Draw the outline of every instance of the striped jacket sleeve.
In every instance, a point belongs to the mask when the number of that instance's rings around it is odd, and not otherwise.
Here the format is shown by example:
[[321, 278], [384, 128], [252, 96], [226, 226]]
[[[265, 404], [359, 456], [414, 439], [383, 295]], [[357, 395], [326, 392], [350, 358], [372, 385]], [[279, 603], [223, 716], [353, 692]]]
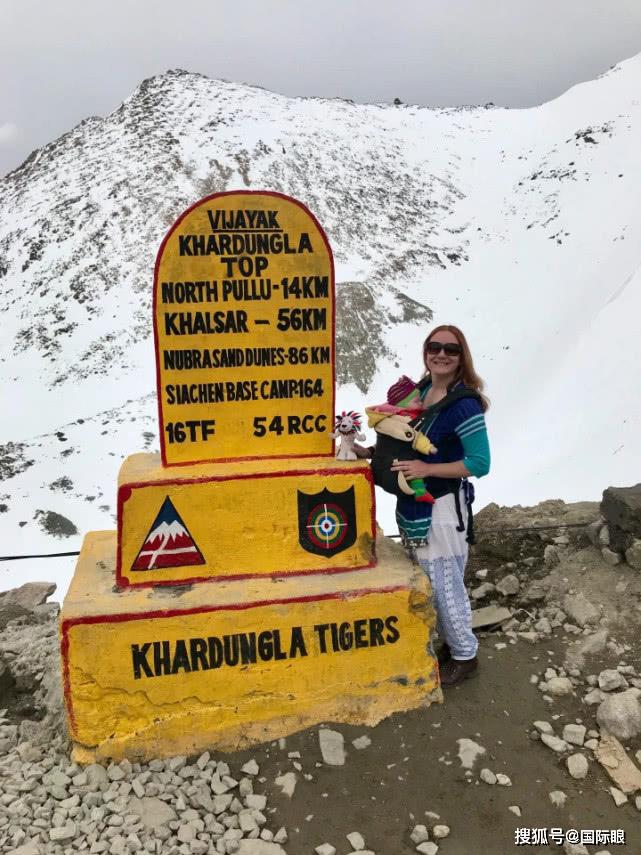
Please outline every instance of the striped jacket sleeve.
[[473, 399], [464, 399], [460, 402], [460, 420], [454, 429], [463, 446], [463, 463], [472, 475], [476, 477], [481, 477], [487, 474], [490, 468], [490, 455], [489, 442], [484, 415], [479, 402]]

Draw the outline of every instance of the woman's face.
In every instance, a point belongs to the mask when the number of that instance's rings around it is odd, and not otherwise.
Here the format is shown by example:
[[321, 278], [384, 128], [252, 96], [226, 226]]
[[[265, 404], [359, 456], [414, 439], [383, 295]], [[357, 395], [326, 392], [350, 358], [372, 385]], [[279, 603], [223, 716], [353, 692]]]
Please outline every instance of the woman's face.
[[441, 330], [433, 335], [429, 342], [427, 355], [426, 356], [427, 368], [433, 379], [448, 383], [453, 380], [459, 367], [461, 359], [461, 354], [448, 354], [442, 347], [438, 353], [430, 352], [430, 345], [433, 346], [437, 344], [448, 345], [455, 345], [460, 348], [457, 338], [452, 332], [445, 330]]

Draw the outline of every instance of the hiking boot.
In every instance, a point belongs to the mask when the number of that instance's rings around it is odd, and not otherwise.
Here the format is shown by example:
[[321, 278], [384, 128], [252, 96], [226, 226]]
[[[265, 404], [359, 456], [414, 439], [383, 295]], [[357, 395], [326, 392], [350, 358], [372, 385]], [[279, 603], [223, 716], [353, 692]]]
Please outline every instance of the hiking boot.
[[437, 650], [437, 660], [440, 668], [442, 668], [446, 663], [450, 661], [451, 657], [451, 651], [447, 643], [443, 643]]
[[459, 660], [451, 659], [440, 669], [440, 684], [447, 687], [458, 685], [465, 680], [477, 675], [478, 671], [478, 657], [468, 660]]

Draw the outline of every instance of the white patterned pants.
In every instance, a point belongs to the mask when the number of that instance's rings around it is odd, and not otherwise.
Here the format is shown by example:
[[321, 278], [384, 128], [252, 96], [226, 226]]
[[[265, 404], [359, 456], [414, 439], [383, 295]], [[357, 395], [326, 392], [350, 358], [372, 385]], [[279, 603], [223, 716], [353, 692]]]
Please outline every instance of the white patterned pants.
[[[428, 545], [417, 549], [417, 558], [422, 569], [428, 575], [432, 588], [437, 620], [437, 631], [440, 638], [448, 644], [453, 658], [457, 660], [468, 660], [476, 657], [478, 642], [472, 631], [470, 602], [464, 583], [464, 573], [468, 555], [468, 545], [466, 541], [466, 531], [456, 531], [459, 522], [456, 510], [454, 494], [449, 494], [436, 500], [434, 505]], [[459, 496], [464, 525], [467, 527], [467, 512], [462, 491]]]

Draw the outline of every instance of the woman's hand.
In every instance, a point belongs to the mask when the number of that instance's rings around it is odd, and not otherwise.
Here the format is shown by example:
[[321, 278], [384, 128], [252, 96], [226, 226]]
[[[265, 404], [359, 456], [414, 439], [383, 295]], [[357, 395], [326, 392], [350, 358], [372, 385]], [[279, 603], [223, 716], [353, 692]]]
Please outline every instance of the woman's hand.
[[392, 471], [402, 472], [407, 480], [420, 479], [428, 477], [431, 472], [432, 465], [418, 460], [404, 460], [402, 461], [394, 461], [390, 467]]

